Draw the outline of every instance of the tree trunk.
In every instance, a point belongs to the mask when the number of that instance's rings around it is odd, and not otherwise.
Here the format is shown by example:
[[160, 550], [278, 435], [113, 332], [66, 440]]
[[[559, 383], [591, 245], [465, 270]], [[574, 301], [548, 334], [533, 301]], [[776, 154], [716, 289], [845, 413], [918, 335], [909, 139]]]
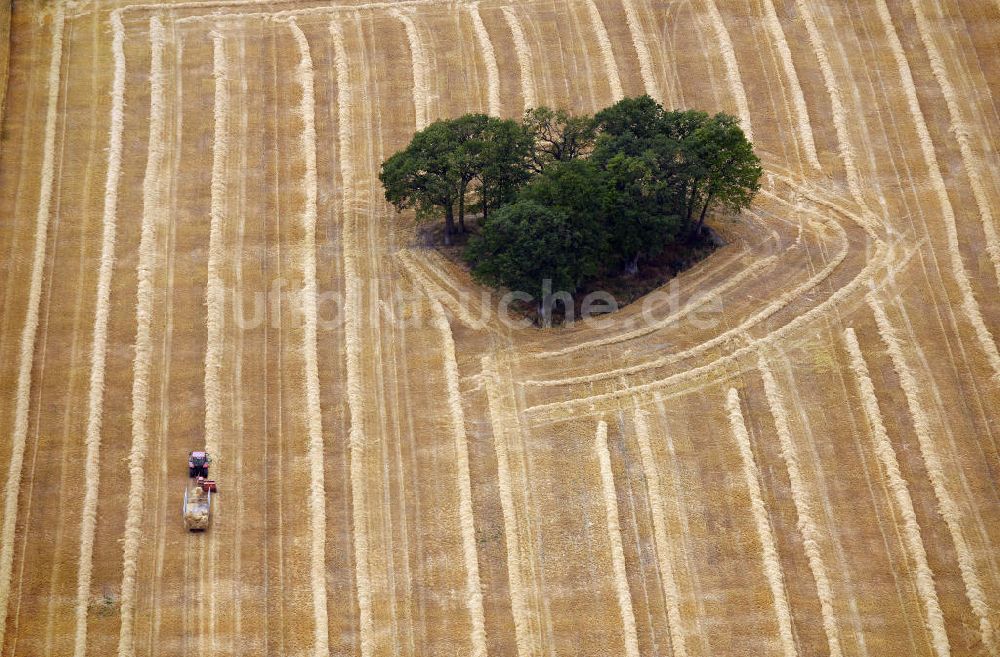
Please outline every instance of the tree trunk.
[[690, 198], [687, 199], [685, 211], [686, 213], [685, 219], [688, 226], [690, 226], [692, 219], [692, 213], [697, 190], [697, 185], [693, 185], [691, 191]]
[[465, 233], [470, 232], [465, 229], [465, 188], [463, 184], [462, 193], [458, 198], [458, 227]]
[[465, 208], [465, 201], [466, 185], [464, 182], [461, 187], [459, 198], [459, 223], [460, 229], [463, 234], [467, 232], [464, 220]]
[[452, 202], [448, 202], [445, 207], [445, 226], [444, 243], [447, 247], [451, 245], [451, 238], [454, 232], [454, 214]]
[[638, 253], [633, 257], [626, 263], [625, 270], [625, 275], [630, 277], [636, 275], [638, 271], [638, 265], [639, 255]]
[[692, 232], [692, 236], [697, 236], [700, 232], [703, 226], [707, 213], [708, 209], [713, 197], [713, 194], [709, 194], [701, 211], [699, 219], [693, 231]]

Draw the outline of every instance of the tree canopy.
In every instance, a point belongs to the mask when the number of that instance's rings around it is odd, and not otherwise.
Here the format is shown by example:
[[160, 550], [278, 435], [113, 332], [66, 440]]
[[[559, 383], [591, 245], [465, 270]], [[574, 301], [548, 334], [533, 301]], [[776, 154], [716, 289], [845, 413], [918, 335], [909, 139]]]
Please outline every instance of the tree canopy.
[[669, 246], [699, 241], [707, 215], [720, 207], [736, 214], [749, 206], [758, 190], [762, 167], [736, 118], [723, 113], [713, 115], [697, 110], [666, 110], [649, 96], [623, 99], [593, 116], [576, 116], [559, 109], [541, 107], [528, 110], [519, 122], [476, 113], [435, 122], [416, 134], [408, 146], [384, 161], [380, 175], [387, 200], [400, 210], [414, 208], [418, 219], [444, 216], [446, 245], [458, 230], [466, 232], [466, 212], [481, 213], [478, 232], [466, 248], [466, 256], [479, 280], [517, 290], [537, 291], [546, 277], [559, 289], [574, 291], [586, 280], [613, 271], [633, 276], [644, 262], [658, 257]]

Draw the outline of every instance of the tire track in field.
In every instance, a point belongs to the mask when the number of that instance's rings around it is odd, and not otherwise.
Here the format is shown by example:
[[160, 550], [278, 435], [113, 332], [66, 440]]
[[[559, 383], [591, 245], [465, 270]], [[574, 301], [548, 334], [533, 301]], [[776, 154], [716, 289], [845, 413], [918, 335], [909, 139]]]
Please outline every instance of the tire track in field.
[[853, 328], [846, 328], [843, 338], [850, 357], [850, 366], [856, 380], [876, 452], [903, 521], [904, 540], [915, 570], [914, 577], [917, 590], [923, 604], [926, 616], [925, 623], [931, 634], [933, 647], [938, 657], [947, 657], [950, 653], [950, 646], [934, 583], [934, 576], [928, 564], [921, 533], [907, 485], [901, 474], [895, 451], [886, 431], [869, 371]]
[[153, 279], [156, 255], [157, 226], [162, 214], [160, 195], [164, 136], [164, 78], [162, 62], [164, 49], [164, 29], [160, 18], [154, 15], [149, 24], [151, 58], [150, 81], [150, 113], [146, 169], [143, 184], [142, 229], [137, 270], [135, 355], [132, 391], [132, 445], [129, 456], [130, 488], [123, 544], [123, 569], [120, 598], [121, 620], [118, 648], [119, 657], [135, 657], [133, 632], [137, 562], [140, 547], [145, 488], [145, 460], [149, 436], [148, 421], [148, 408], [152, 346]]
[[525, 111], [537, 107], [537, 95], [534, 69], [531, 52], [522, 26], [514, 10], [508, 7], [502, 7], [501, 9], [508, 26], [511, 32], [520, 70], [522, 95]]
[[293, 19], [289, 24], [301, 57], [296, 72], [302, 95], [300, 109], [300, 118], [304, 124], [301, 139], [302, 157], [305, 163], [303, 186], [305, 200], [302, 221], [305, 237], [302, 252], [303, 285], [302, 300], [304, 323], [302, 351], [304, 356], [311, 483], [309, 497], [312, 535], [311, 548], [311, 579], [314, 613], [314, 654], [318, 657], [326, 656], [329, 651], [329, 637], [325, 567], [326, 518], [325, 514], [324, 449], [320, 400], [317, 347], [316, 259], [317, 178], [315, 108], [313, 66], [309, 45], [304, 34]]
[[880, 336], [887, 349], [895, 371], [899, 377], [924, 463], [935, 494], [939, 513], [946, 525], [953, 542], [960, 572], [971, 608], [978, 621], [980, 635], [989, 655], [996, 655], [997, 651], [992, 624], [990, 620], [990, 606], [981, 584], [974, 556], [965, 538], [961, 525], [961, 512], [946, 485], [947, 477], [943, 469], [941, 458], [933, 441], [930, 423], [919, 397], [920, 386], [906, 361], [901, 344], [882, 305], [874, 295], [869, 295], [866, 300], [875, 318]]
[[86, 452], [84, 467], [85, 488], [81, 520], [75, 618], [74, 657], [84, 657], [86, 652], [87, 630], [87, 612], [90, 592], [100, 473], [100, 455], [110, 304], [111, 281], [115, 263], [115, 254], [118, 186], [121, 169], [125, 73], [124, 30], [120, 14], [113, 11], [110, 18], [112, 33], [113, 77], [111, 88], [112, 102], [109, 123], [108, 162], [105, 180], [102, 241], [95, 307], [94, 328], [91, 349], [91, 367], [89, 384], [87, 420], [85, 440]]
[[14, 424], [10, 440], [12, 445], [5, 490], [3, 522], [0, 538], [0, 646], [3, 646], [7, 619], [19, 494], [28, 426], [33, 358], [38, 325], [54, 174], [55, 142], [63, 48], [64, 8], [60, 3], [53, 19], [51, 51], [48, 73], [47, 99], [39, 202], [36, 217], [35, 242], [32, 254], [32, 275], [28, 294], [27, 313], [21, 336], [15, 402]]
[[523, 384], [540, 387], [551, 387], [593, 382], [636, 373], [668, 365], [705, 352], [742, 334], [769, 318], [784, 308], [795, 299], [816, 287], [828, 278], [833, 271], [844, 261], [849, 253], [849, 246], [845, 231], [836, 221], [828, 224], [841, 239], [841, 247], [836, 254], [822, 269], [794, 288], [781, 294], [762, 309], [752, 315], [737, 326], [682, 352], [678, 352], [634, 365], [596, 373], [550, 380], [528, 380]]
[[782, 458], [786, 467], [797, 517], [797, 527], [801, 535], [804, 549], [815, 583], [820, 602], [822, 621], [831, 657], [838, 657], [842, 654], [834, 607], [834, 596], [820, 546], [821, 534], [812, 516], [812, 501], [799, 468], [799, 458], [792, 437], [783, 397], [773, 374], [763, 354], [758, 356], [758, 368], [763, 378], [766, 397], [780, 444]]
[[617, 497], [607, 440], [607, 423], [601, 419], [597, 426], [595, 441], [595, 452], [599, 463], [606, 518], [608, 538], [610, 545], [616, 593], [623, 627], [626, 657], [639, 657], [639, 651], [635, 618], [628, 581], [620, 528]]

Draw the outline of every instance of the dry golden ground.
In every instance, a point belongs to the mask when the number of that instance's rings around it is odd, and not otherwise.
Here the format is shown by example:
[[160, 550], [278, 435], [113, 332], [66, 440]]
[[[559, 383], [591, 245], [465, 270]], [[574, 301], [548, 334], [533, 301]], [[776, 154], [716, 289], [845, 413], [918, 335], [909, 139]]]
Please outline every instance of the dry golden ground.
[[[16, 4], [11, 17], [9, 75], [0, 146], [0, 461], [0, 652], [4, 655], [509, 655], [513, 656], [948, 655], [1000, 657], [1000, 353], [1000, 221], [999, 5], [993, 0], [523, 0], [355, 2], [225, 0], [155, 4], [35, 1]], [[588, 112], [645, 92], [669, 106], [731, 112], [752, 132], [767, 175], [753, 211], [716, 227], [730, 243], [659, 291], [603, 323], [549, 331], [515, 329], [496, 319], [497, 300], [447, 260], [417, 243], [410, 221], [383, 203], [378, 164], [429, 121], [474, 110], [516, 116], [535, 103]], [[219, 489], [213, 527], [204, 534], [185, 533], [180, 512], [186, 451], [210, 445]]]

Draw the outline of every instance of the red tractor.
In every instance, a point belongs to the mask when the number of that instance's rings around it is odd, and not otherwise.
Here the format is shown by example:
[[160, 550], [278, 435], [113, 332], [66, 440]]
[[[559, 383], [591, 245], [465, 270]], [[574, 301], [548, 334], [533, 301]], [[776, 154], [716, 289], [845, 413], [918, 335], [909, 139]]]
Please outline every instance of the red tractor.
[[212, 495], [217, 489], [215, 480], [208, 480], [208, 467], [212, 459], [206, 451], [191, 451], [188, 463], [190, 482], [185, 489], [183, 503], [183, 516], [186, 528], [193, 531], [201, 531], [208, 528], [210, 521], [212, 502]]
[[189, 467], [189, 478], [194, 479], [199, 477], [208, 478], [208, 469], [211, 462], [211, 458], [207, 452], [203, 451], [193, 451], [189, 453], [188, 469]]

